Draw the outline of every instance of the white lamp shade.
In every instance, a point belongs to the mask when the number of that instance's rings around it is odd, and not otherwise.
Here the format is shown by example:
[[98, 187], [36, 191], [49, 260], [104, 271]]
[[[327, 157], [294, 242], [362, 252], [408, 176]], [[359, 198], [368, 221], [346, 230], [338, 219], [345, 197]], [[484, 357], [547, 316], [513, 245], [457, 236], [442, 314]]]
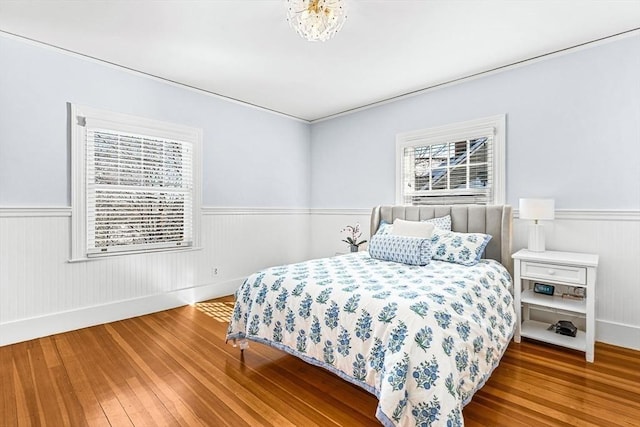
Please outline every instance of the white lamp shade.
[[527, 220], [554, 220], [555, 206], [554, 199], [529, 199], [521, 198], [519, 201], [519, 218]]

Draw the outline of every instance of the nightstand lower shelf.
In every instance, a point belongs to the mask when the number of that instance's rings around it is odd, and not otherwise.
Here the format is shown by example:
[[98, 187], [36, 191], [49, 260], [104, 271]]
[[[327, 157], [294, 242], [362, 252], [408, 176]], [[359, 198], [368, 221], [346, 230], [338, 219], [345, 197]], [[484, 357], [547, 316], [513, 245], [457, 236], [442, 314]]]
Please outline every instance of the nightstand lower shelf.
[[531, 320], [527, 320], [522, 323], [521, 330], [521, 336], [573, 349], [581, 351], [586, 351], [586, 334], [582, 331], [578, 330], [576, 338], [559, 334], [552, 330], [547, 330], [550, 324]]

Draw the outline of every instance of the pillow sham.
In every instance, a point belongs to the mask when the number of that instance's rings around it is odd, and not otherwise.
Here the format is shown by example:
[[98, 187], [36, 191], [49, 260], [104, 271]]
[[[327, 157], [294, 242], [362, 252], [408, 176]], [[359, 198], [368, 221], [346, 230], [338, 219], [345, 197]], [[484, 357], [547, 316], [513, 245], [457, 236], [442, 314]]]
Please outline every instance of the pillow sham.
[[431, 239], [433, 247], [433, 259], [451, 262], [467, 266], [475, 265], [481, 258], [485, 248], [491, 239], [491, 235], [480, 233], [464, 233], [449, 231], [443, 231], [436, 228]]
[[375, 234], [370, 241], [368, 250], [371, 257], [377, 259], [413, 265], [423, 266], [428, 264], [432, 257], [432, 247], [430, 238], [424, 238], [408, 236], [401, 236], [388, 234], [384, 235]]
[[431, 238], [433, 233], [434, 228], [433, 224], [424, 222], [416, 221], [408, 221], [400, 219], [395, 219], [393, 225], [391, 232], [392, 235], [426, 238]]
[[[437, 228], [447, 231], [451, 231], [451, 216], [449, 215], [440, 217], [434, 218], [421, 221], [420, 222], [433, 224]], [[389, 223], [384, 220], [381, 220], [378, 230], [375, 234], [379, 234], [383, 235], [392, 233], [393, 225]]]
[[452, 226], [451, 222], [451, 218], [450, 214], [445, 216], [439, 217], [426, 220], [423, 221], [426, 222], [431, 223], [437, 228], [439, 228], [443, 230], [450, 231]]

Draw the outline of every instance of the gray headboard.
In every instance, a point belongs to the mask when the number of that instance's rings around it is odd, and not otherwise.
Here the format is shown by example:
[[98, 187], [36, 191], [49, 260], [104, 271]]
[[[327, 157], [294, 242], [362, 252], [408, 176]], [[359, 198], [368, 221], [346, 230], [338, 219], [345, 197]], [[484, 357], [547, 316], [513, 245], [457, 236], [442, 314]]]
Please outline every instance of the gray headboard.
[[374, 206], [371, 217], [371, 237], [375, 234], [382, 220], [391, 224], [395, 218], [414, 221], [424, 220], [442, 216], [451, 215], [453, 231], [462, 232], [477, 232], [489, 234], [493, 237], [486, 248], [484, 258], [494, 259], [502, 263], [512, 275], [513, 274], [511, 253], [512, 247], [512, 208], [508, 205], [441, 205], [419, 206]]

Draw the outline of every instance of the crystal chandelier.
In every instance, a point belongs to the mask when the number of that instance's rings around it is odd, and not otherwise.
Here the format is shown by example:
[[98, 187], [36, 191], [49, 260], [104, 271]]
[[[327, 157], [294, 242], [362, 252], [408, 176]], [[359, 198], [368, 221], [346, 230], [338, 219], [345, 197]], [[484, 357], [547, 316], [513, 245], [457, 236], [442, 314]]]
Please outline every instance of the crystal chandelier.
[[342, 27], [346, 19], [345, 0], [287, 0], [288, 6], [287, 19], [289, 23], [296, 31], [301, 36], [309, 41], [325, 41], [333, 37]]

